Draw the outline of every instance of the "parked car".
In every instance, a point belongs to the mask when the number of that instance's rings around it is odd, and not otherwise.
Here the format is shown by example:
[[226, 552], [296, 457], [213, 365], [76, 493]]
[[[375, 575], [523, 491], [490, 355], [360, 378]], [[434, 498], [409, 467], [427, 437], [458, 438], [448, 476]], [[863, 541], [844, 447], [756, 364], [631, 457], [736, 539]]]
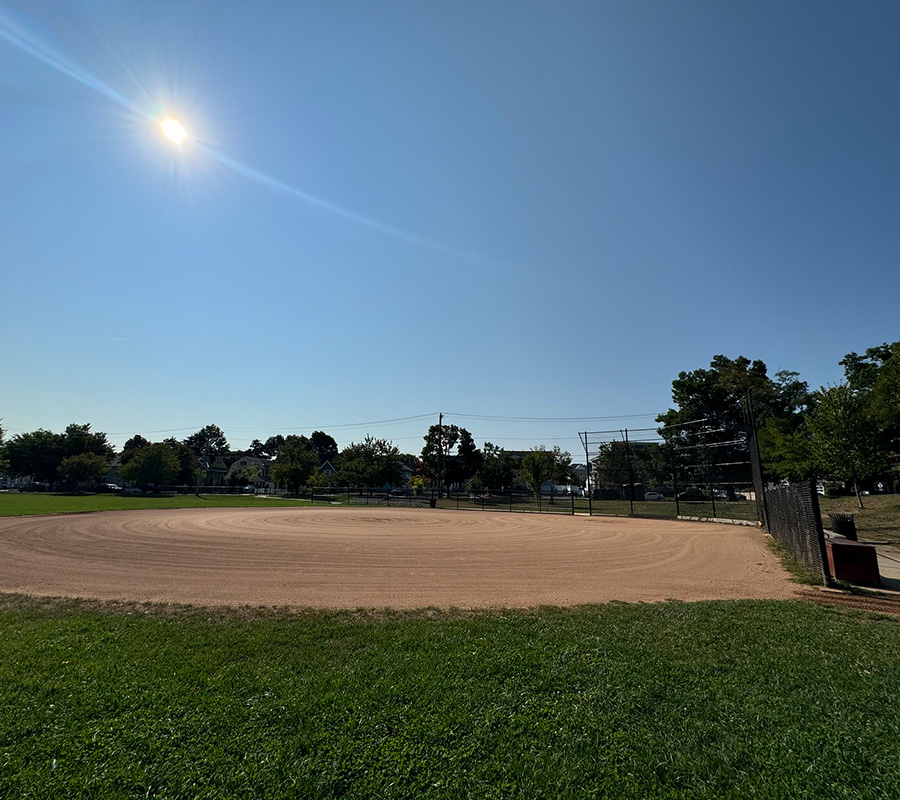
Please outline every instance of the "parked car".
[[644, 501], [661, 501], [665, 499], [664, 494], [654, 491], [649, 491], [644, 494]]
[[697, 490], [686, 490], [678, 494], [678, 499], [682, 501], [702, 501], [706, 499], [703, 493]]
[[19, 487], [19, 492], [44, 492], [49, 491], [50, 486], [46, 483], [32, 482], [23, 485]]
[[116, 484], [108, 483], [103, 483], [101, 484], [97, 484], [94, 488], [94, 493], [114, 493], [123, 491], [122, 487]]
[[124, 494], [129, 495], [134, 495], [143, 494], [142, 490], [138, 487], [126, 487], [124, 490]]

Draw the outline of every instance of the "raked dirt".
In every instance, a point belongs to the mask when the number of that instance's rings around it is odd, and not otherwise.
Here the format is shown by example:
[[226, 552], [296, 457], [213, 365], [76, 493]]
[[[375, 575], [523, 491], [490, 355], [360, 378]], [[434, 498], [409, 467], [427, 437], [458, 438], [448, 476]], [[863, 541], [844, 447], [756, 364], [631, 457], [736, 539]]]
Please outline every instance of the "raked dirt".
[[290, 508], [126, 511], [0, 519], [0, 591], [38, 595], [210, 605], [252, 605], [327, 608], [470, 608], [584, 604], [618, 600], [626, 602], [744, 598], [788, 598], [797, 593], [758, 529], [731, 525], [622, 518], [389, 508], [299, 509]]

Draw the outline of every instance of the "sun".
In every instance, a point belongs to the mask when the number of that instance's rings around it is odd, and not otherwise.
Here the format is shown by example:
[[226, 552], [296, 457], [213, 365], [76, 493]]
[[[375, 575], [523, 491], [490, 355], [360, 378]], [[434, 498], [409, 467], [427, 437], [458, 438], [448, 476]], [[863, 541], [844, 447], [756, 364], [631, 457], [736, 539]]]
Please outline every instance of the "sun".
[[181, 144], [188, 135], [182, 124], [174, 118], [169, 117], [163, 120], [160, 124], [162, 131], [166, 137], [177, 144]]

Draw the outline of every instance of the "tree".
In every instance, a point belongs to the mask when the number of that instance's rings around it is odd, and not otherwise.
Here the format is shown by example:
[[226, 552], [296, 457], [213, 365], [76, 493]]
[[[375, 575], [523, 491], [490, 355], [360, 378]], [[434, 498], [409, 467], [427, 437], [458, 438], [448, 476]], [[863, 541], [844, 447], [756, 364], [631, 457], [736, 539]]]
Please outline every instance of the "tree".
[[126, 464], [130, 459], [136, 450], [151, 444], [151, 442], [142, 436], [138, 434], [129, 439], [124, 443], [122, 451], [120, 455], [120, 464]]
[[310, 445], [318, 456], [320, 465], [326, 462], [333, 462], [336, 458], [339, 452], [337, 443], [331, 436], [322, 431], [314, 431], [309, 438]]
[[541, 502], [541, 489], [544, 483], [552, 479], [554, 464], [553, 453], [548, 451], [542, 446], [534, 448], [523, 457], [520, 465], [519, 476], [526, 486], [534, 492], [538, 499], [539, 509]]
[[631, 483], [633, 474], [629, 468], [629, 459], [624, 441], [612, 441], [599, 444], [597, 454], [592, 461], [594, 480], [597, 488], [612, 488], [619, 490], [621, 486]]
[[349, 486], [376, 488], [383, 486], [400, 486], [403, 482], [403, 464], [400, 452], [390, 441], [367, 436], [362, 443], [352, 443], [340, 453], [340, 474], [342, 482]]
[[154, 443], [136, 449], [127, 463], [121, 466], [119, 472], [124, 480], [145, 487], [152, 485], [157, 488], [174, 483], [180, 468], [178, 459], [170, 446], [165, 443]]
[[867, 397], [844, 383], [819, 390], [815, 395], [815, 406], [809, 418], [809, 427], [812, 434], [812, 451], [816, 462], [825, 473], [833, 477], [853, 484], [859, 508], [863, 507], [858, 484], [887, 468], [887, 462], [882, 445], [879, 427], [869, 412]]
[[63, 447], [65, 456], [72, 456], [82, 454], [92, 454], [99, 455], [110, 460], [114, 454], [114, 450], [107, 440], [106, 434], [102, 432], [90, 432], [91, 424], [73, 424], [68, 425], [64, 434]]
[[59, 479], [62, 461], [66, 458], [82, 454], [91, 454], [98, 455], [108, 460], [113, 457], [114, 451], [108, 441], [105, 433], [90, 431], [90, 424], [79, 425], [73, 423], [68, 426], [64, 434], [57, 434], [43, 429], [15, 436], [5, 447], [5, 451], [11, 473], [19, 477], [32, 476], [52, 484]]
[[173, 437], [164, 440], [164, 443], [171, 449], [177, 460], [179, 465], [179, 470], [173, 481], [176, 485], [183, 486], [193, 485], [197, 481], [199, 468], [197, 459], [192, 451], [184, 442], [180, 442]]
[[107, 458], [95, 453], [80, 453], [76, 455], [69, 456], [62, 460], [59, 471], [65, 479], [75, 484], [84, 483], [99, 483], [105, 476], [109, 467], [109, 462]]
[[453, 481], [458, 483], [465, 482], [477, 474], [483, 460], [483, 456], [476, 446], [470, 432], [464, 428], [460, 428], [456, 457], [451, 461]]
[[206, 456], [210, 457], [227, 456], [230, 452], [229, 446], [224, 433], [217, 425], [211, 424], [204, 427], [184, 440], [184, 444], [191, 450], [196, 457]]
[[900, 454], [900, 341], [889, 344], [885, 343], [876, 347], [868, 348], [862, 356], [852, 352], [839, 362], [844, 367], [846, 380], [849, 386], [863, 396], [868, 407], [868, 413], [880, 427], [883, 446], [889, 453]]
[[300, 488], [306, 484], [318, 466], [318, 457], [311, 447], [308, 439], [304, 436], [291, 435], [285, 438], [279, 449], [277, 458], [270, 470], [270, 477], [277, 486], [286, 487], [291, 494], [299, 494]]
[[[716, 431], [721, 441], [743, 441], [747, 434], [741, 403], [748, 390], [752, 393], [757, 425], [760, 431], [759, 442], [764, 469], [771, 475], [772, 464], [785, 460], [784, 448], [791, 444], [790, 437], [798, 434], [802, 427], [810, 396], [807, 384], [799, 380], [797, 373], [785, 370], [777, 373], [774, 379], [769, 377], [765, 363], [759, 360], [752, 361], [742, 356], [732, 360], [723, 355], [715, 355], [710, 364], [710, 368], [681, 373], [672, 383], [672, 396], [677, 408], [656, 417], [663, 426], [677, 426], [700, 420], [707, 420], [694, 430]], [[718, 459], [726, 463], [745, 461], [743, 446], [737, 445], [730, 449], [717, 449]], [[680, 434], [675, 427], [666, 433], [667, 439], [678, 445]], [[778, 420], [778, 425], [772, 424], [771, 433], [766, 433], [769, 419]], [[736, 477], [731, 469], [722, 478]], [[777, 451], [774, 445], [776, 438], [781, 452]], [[779, 438], [774, 435], [777, 428]]]
[[481, 464], [477, 474], [479, 482], [486, 488], [488, 492], [497, 491], [512, 485], [515, 472], [511, 456], [504, 449], [486, 441], [483, 448]]
[[445, 471], [450, 460], [450, 453], [457, 444], [460, 436], [460, 428], [455, 425], [431, 425], [424, 439], [426, 443], [421, 452], [421, 457], [425, 467], [427, 475], [438, 485], [438, 489], [441, 494], [443, 485], [447, 483]]
[[[8, 470], [9, 466], [8, 462], [5, 457], [4, 434], [5, 434], [4, 429], [0, 425], [0, 473], [4, 473]], [[1, 418], [0, 422], [2, 422]]]
[[38, 429], [37, 431], [15, 435], [5, 446], [5, 456], [9, 465], [9, 470], [12, 475], [19, 477], [31, 476], [51, 484], [59, 479], [59, 468], [62, 461], [66, 456], [64, 435], [54, 433], [48, 430]]

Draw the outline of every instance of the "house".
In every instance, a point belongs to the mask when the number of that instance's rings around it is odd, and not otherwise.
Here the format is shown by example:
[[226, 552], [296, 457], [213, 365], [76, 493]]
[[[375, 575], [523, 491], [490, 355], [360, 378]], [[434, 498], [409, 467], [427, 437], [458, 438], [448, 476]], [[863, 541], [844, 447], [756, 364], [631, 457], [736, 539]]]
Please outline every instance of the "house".
[[245, 485], [249, 485], [257, 489], [274, 490], [274, 484], [269, 479], [269, 463], [266, 459], [250, 456], [241, 456], [233, 461], [228, 468], [224, 478], [224, 484], [233, 485], [239, 476], [243, 475], [246, 479]]

